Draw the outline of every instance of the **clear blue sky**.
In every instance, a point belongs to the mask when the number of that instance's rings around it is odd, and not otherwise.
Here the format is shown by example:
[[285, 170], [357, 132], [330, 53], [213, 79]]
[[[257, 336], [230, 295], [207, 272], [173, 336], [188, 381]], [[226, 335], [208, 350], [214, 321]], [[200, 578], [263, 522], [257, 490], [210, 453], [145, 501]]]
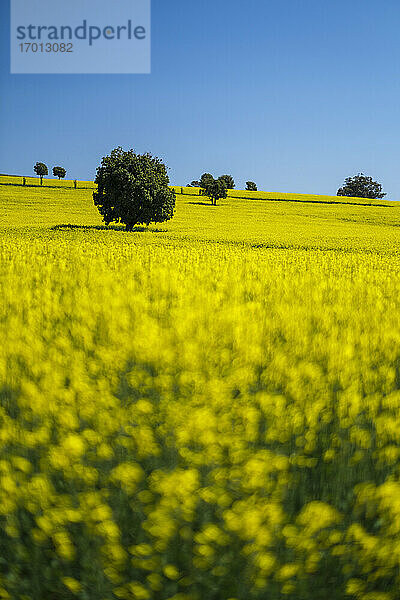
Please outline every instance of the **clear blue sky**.
[[398, 0], [227, 0], [152, 0], [152, 75], [9, 75], [9, 2], [0, 0], [0, 173], [30, 174], [35, 161], [65, 165], [71, 178], [93, 179], [100, 158], [116, 146], [151, 152], [166, 160], [173, 183], [184, 185], [207, 171], [217, 175], [230, 172], [235, 178], [240, 189], [248, 179], [258, 182], [259, 189], [271, 191], [331, 194], [341, 185], [345, 177], [363, 171], [382, 182], [389, 198], [400, 199], [400, 4]]

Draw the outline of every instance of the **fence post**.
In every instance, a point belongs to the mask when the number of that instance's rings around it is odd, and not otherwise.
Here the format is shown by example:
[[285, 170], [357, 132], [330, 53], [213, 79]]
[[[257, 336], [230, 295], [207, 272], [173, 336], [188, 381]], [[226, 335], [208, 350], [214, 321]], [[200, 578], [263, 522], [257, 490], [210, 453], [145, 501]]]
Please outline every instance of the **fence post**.
[[77, 181], [75, 178], [74, 183], [74, 189], [77, 189]]

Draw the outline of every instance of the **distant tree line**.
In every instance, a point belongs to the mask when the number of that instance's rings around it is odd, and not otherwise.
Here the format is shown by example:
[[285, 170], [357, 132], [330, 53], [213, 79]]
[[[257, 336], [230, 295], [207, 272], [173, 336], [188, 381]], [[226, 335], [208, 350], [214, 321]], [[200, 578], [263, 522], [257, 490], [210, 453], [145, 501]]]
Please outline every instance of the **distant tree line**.
[[[235, 187], [235, 183], [233, 177], [230, 175], [221, 175], [218, 179], [225, 183], [225, 187], [228, 189], [234, 189]], [[204, 182], [204, 178], [210, 179], [210, 177], [212, 177], [209, 173], [205, 173], [200, 180], [195, 180], [188, 184], [188, 187], [202, 187], [202, 179]]]
[[[187, 187], [196, 187], [200, 188], [200, 194], [209, 198], [212, 205], [216, 205], [219, 199], [223, 199], [227, 197], [227, 191], [235, 188], [235, 183], [234, 179], [231, 175], [225, 174], [215, 179], [210, 173], [204, 173], [199, 180], [193, 180]], [[257, 191], [257, 184], [249, 180], [246, 184], [246, 191]]]
[[[382, 199], [387, 195], [383, 191], [382, 185], [363, 173], [360, 173], [354, 176], [346, 178], [343, 186], [338, 189], [337, 196], [358, 197], [372, 199]], [[232, 175], [225, 174], [215, 178], [209, 173], [204, 173], [199, 180], [193, 180], [187, 187], [196, 187], [200, 188], [200, 194], [210, 199], [212, 205], [216, 205], [218, 200], [227, 198], [228, 190], [235, 189], [235, 182]], [[40, 178], [41, 185], [43, 185], [43, 177], [48, 176], [48, 168], [46, 164], [42, 162], [37, 162], [34, 166], [34, 171]], [[55, 166], [52, 168], [53, 176], [59, 179], [64, 179], [67, 172], [65, 168], [61, 166]], [[246, 191], [258, 191], [257, 184], [252, 181], [246, 181]]]
[[[41, 185], [43, 185], [43, 177], [48, 175], [48, 168], [46, 164], [42, 162], [37, 162], [34, 166], [34, 171], [40, 178]], [[54, 177], [58, 177], [58, 179], [65, 178], [67, 172], [66, 169], [60, 166], [54, 166], [52, 170]]]
[[[344, 184], [337, 192], [337, 196], [358, 197], [372, 199], [383, 199], [386, 195], [382, 190], [382, 185], [360, 172], [357, 176], [346, 178]], [[199, 187], [201, 195], [207, 196], [211, 200], [211, 204], [215, 205], [218, 199], [227, 197], [227, 190], [235, 188], [235, 183], [232, 175], [223, 175], [216, 179], [209, 173], [205, 173], [199, 180], [195, 180], [190, 183], [188, 187]], [[246, 191], [257, 191], [257, 186], [255, 182], [251, 181], [246, 181]]]

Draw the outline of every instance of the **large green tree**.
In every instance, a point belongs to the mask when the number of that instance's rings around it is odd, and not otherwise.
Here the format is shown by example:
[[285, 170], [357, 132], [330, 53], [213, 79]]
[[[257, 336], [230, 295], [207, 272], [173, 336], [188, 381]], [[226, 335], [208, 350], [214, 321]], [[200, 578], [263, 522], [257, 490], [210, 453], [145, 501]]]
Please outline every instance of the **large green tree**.
[[337, 195], [340, 196], [357, 197], [373, 199], [381, 199], [387, 195], [382, 191], [382, 185], [375, 181], [370, 177], [366, 176], [362, 173], [361, 173], [353, 177], [346, 178], [344, 185], [338, 190]]
[[129, 232], [138, 224], [146, 224], [163, 222], [173, 218], [175, 203], [175, 192], [169, 188], [169, 179], [166, 166], [160, 159], [148, 153], [142, 154], [136, 154], [134, 150], [124, 151], [120, 146], [112, 151], [110, 155], [103, 158], [97, 170], [96, 182], [98, 189], [93, 195], [94, 202], [107, 225], [113, 222], [126, 224], [126, 228]]

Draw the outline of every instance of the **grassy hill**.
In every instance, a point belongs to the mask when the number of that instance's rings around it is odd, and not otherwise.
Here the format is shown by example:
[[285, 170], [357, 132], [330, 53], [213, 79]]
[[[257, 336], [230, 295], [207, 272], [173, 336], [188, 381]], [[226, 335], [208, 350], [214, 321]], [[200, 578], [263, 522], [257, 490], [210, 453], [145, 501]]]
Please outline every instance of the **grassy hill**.
[[127, 233], [120, 227], [103, 228], [89, 189], [0, 185], [0, 542], [3, 556], [13, 556], [13, 561], [0, 561], [0, 597], [11, 598], [182, 600], [313, 600], [320, 599], [396, 600], [400, 586], [397, 528], [400, 463], [398, 424], [400, 420], [400, 206], [396, 203], [314, 202], [313, 196], [284, 202], [261, 197], [238, 198], [234, 194], [214, 208], [190, 190], [177, 196], [176, 216], [170, 222]]

